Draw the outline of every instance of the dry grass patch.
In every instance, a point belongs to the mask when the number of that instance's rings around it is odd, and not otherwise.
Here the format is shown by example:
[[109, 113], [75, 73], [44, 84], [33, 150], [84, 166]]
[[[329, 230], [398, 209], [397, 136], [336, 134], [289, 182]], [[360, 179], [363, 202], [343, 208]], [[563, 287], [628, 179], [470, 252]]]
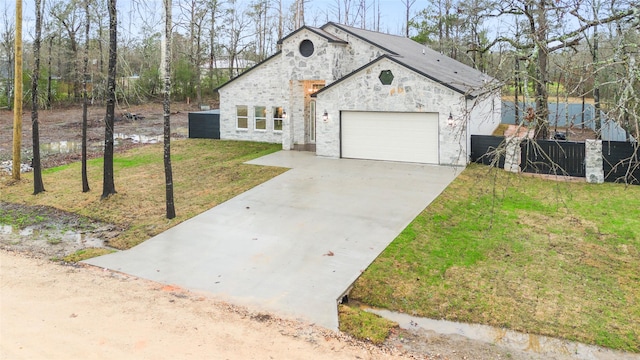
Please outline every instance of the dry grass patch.
[[33, 205], [47, 205], [98, 220], [118, 225], [124, 231], [109, 244], [120, 249], [127, 249], [179, 223], [219, 204], [285, 171], [281, 168], [247, 165], [243, 163], [251, 159], [280, 150], [279, 144], [191, 139], [172, 142], [172, 158], [175, 202], [177, 217], [171, 220], [165, 218], [165, 195], [162, 144], [151, 145], [133, 149], [123, 154], [115, 154], [114, 165], [116, 194], [104, 200], [100, 199], [102, 184], [102, 159], [95, 159], [88, 162], [89, 181], [92, 191], [82, 194], [80, 163], [45, 170], [43, 175], [46, 193], [32, 196], [32, 174], [25, 174], [19, 183], [13, 183], [7, 175], [0, 178], [0, 189], [3, 201]]

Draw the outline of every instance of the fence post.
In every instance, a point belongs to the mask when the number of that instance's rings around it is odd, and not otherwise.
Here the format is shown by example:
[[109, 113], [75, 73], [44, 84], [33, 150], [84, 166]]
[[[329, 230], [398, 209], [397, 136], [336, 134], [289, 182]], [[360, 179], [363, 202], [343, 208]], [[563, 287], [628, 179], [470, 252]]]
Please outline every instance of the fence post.
[[603, 183], [604, 181], [603, 156], [602, 155], [602, 140], [589, 140], [589, 139], [585, 141], [585, 169], [586, 181], [589, 183]]
[[504, 166], [504, 170], [516, 173], [520, 172], [521, 155], [520, 138], [513, 136], [515, 137], [508, 137], [506, 140], [505, 159]]

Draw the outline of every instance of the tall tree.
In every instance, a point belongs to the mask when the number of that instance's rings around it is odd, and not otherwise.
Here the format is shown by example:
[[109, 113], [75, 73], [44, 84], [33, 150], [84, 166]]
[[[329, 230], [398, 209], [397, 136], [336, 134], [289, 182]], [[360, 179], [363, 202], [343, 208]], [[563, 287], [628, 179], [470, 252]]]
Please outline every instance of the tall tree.
[[172, 22], [172, 0], [164, 0], [165, 20], [164, 37], [162, 53], [163, 61], [161, 65], [163, 69], [164, 84], [163, 95], [164, 127], [164, 159], [165, 181], [166, 205], [166, 218], [171, 219], [176, 217], [174, 202], [170, 144], [170, 101], [171, 79], [171, 56]]
[[109, 54], [108, 67], [107, 90], [107, 102], [105, 122], [105, 136], [104, 153], [103, 176], [103, 190], [101, 198], [104, 199], [115, 193], [113, 160], [114, 154], [114, 123], [116, 95], [116, 76], [117, 54], [117, 15], [116, 4], [117, 0], [108, 0], [109, 24]]
[[36, 23], [35, 24], [35, 37], [33, 45], [33, 49], [34, 63], [33, 68], [31, 93], [32, 97], [32, 110], [31, 114], [32, 126], [32, 142], [33, 158], [32, 165], [34, 173], [34, 195], [38, 194], [45, 191], [42, 176], [40, 156], [39, 131], [38, 110], [39, 112], [39, 92], [38, 85], [40, 69], [40, 51], [41, 43], [42, 21], [42, 17], [41, 0], [35, 0]]
[[79, 99], [80, 87], [78, 77], [78, 54], [79, 50], [78, 37], [78, 31], [81, 25], [80, 18], [80, 11], [79, 0], [72, 0], [70, 1], [60, 1], [52, 3], [50, 12], [53, 17], [57, 20], [61, 30], [61, 34], [66, 33], [68, 46], [70, 51], [70, 70], [67, 74], [72, 85], [72, 92], [74, 100]]
[[15, 22], [12, 20], [16, 17], [10, 15], [8, 5], [3, 9], [2, 18], [2, 28], [0, 31], [0, 53], [4, 54], [6, 62], [2, 61], [6, 64], [7, 70], [5, 83], [3, 87], [5, 97], [7, 102], [7, 106], [9, 110], [12, 110], [12, 105], [13, 73], [14, 68], [10, 65], [14, 64], [15, 36]]
[[22, 81], [22, 57], [23, 53], [22, 44], [22, 0], [16, 0], [15, 32], [14, 45], [15, 49], [14, 80], [14, 104], [13, 139], [13, 153], [12, 174], [13, 180], [20, 180], [21, 158], [22, 117], [22, 102], [23, 96], [22, 92], [23, 88]]
[[89, 42], [90, 28], [90, 23], [89, 0], [85, 0], [83, 1], [85, 16], [85, 42], [83, 58], [83, 64], [82, 91], [83, 95], [82, 118], [82, 160], [81, 158], [82, 164], [81, 168], [82, 176], [82, 192], [86, 192], [90, 191], [88, 180], [87, 167], [87, 142], [88, 102], [87, 79], [89, 75], [88, 70]]
[[416, 0], [401, 0], [403, 4], [405, 7], [405, 36], [408, 38], [410, 35], [411, 11], [411, 7], [415, 4]]

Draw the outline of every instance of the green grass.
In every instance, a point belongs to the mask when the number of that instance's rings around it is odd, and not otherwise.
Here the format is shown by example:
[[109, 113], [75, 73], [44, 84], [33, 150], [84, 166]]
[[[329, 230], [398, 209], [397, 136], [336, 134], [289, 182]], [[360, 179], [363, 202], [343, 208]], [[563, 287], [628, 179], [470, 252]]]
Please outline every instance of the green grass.
[[79, 250], [72, 254], [66, 256], [61, 259], [63, 261], [73, 263], [79, 262], [88, 259], [99, 256], [105, 255], [114, 252], [114, 250], [103, 248], [89, 248], [85, 249]]
[[346, 332], [359, 339], [369, 341], [375, 344], [381, 344], [387, 337], [392, 329], [398, 327], [397, 323], [385, 319], [375, 314], [367, 312], [356, 307], [341, 305], [339, 307], [339, 330]]
[[[124, 230], [120, 235], [110, 241], [109, 245], [122, 249], [127, 249], [173, 226], [237, 195], [285, 171], [285, 169], [243, 164], [248, 160], [274, 152], [282, 148], [279, 144], [198, 139], [172, 141], [172, 160], [175, 202], [177, 217], [168, 221], [165, 216], [165, 192], [162, 143], [133, 149], [114, 157], [114, 177], [117, 194], [101, 201], [103, 160], [99, 158], [88, 161], [90, 192], [82, 194], [81, 163], [73, 163], [44, 171], [43, 176], [46, 192], [33, 197], [33, 185], [32, 174], [24, 174], [22, 180], [16, 183], [7, 176], [0, 177], [0, 189], [3, 201], [31, 205], [46, 205], [104, 222], [115, 224]], [[9, 219], [13, 215], [0, 213], [0, 222], [11, 224], [25, 224], [30, 217], [22, 215]], [[9, 221], [1, 221], [6, 216]]]
[[357, 281], [351, 297], [369, 305], [434, 318], [505, 327], [519, 331], [564, 338], [626, 351], [640, 352], [640, 215], [640, 187], [611, 184], [596, 184], [557, 182], [492, 170], [483, 166], [472, 165], [405, 229]]

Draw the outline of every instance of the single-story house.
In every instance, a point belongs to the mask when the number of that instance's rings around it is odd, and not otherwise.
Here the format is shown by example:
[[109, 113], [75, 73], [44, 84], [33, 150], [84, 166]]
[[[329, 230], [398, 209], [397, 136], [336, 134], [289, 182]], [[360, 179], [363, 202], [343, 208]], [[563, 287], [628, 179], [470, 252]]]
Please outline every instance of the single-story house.
[[399, 161], [434, 164], [467, 165], [470, 149], [470, 134], [491, 134], [501, 121], [500, 87], [496, 79], [434, 51], [408, 38], [360, 29], [330, 22], [319, 28], [303, 26], [279, 41], [280, 51], [220, 87], [220, 131], [222, 139], [227, 139], [282, 143], [283, 149], [315, 151], [318, 156]]

